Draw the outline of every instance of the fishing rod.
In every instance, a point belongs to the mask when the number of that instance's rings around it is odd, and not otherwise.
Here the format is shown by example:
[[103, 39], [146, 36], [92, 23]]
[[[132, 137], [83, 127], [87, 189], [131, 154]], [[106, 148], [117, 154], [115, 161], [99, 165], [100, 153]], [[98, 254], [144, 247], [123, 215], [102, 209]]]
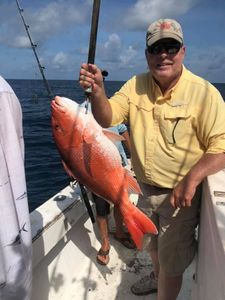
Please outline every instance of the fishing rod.
[[[99, 16], [100, 6], [100, 0], [94, 0], [92, 14], [92, 18], [90, 36], [89, 44], [88, 63], [93, 64], [94, 64], [95, 58], [96, 47], [97, 33]], [[88, 212], [92, 222], [93, 224], [95, 221], [92, 209], [89, 200], [88, 196], [83, 184], [79, 183], [84, 202], [86, 206]], [[90, 94], [92, 90], [90, 86], [89, 88], [85, 90], [86, 100], [85, 107], [86, 113], [88, 112], [88, 108], [90, 100]]]
[[48, 94], [49, 99], [51, 100], [53, 97], [53, 95], [47, 80], [45, 76], [44, 71], [45, 67], [41, 65], [40, 61], [37, 54], [36, 49], [37, 45], [35, 44], [34, 44], [29, 31], [29, 25], [27, 24], [23, 15], [24, 10], [22, 9], [18, 0], [16, 0], [16, 2], [18, 9], [20, 15], [24, 26], [28, 37], [31, 45], [31, 47], [33, 51], [38, 64], [39, 69], [43, 79], [44, 84]]
[[[89, 44], [88, 63], [93, 64], [94, 64], [95, 59], [96, 45], [97, 38], [98, 24], [99, 18], [100, 4], [101, 0], [94, 0], [93, 6], [92, 17], [91, 27]], [[90, 102], [90, 95], [92, 91], [92, 88], [90, 87], [85, 90], [86, 100], [85, 106], [86, 110], [86, 114], [87, 113], [89, 104]]]

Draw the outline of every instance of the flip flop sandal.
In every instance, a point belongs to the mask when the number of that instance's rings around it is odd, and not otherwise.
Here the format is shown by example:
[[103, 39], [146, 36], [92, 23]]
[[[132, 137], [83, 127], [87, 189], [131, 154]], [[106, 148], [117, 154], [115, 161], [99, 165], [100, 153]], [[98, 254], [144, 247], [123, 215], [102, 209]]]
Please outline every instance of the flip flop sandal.
[[136, 247], [132, 239], [130, 237], [128, 233], [127, 236], [122, 238], [117, 237], [114, 233], [114, 239], [121, 243], [123, 246], [129, 249], [135, 249]]
[[100, 249], [97, 254], [97, 255], [96, 259], [99, 264], [103, 265], [107, 265], [109, 261], [109, 258], [108, 261], [104, 262], [97, 257], [100, 256], [106, 258], [107, 258], [108, 255], [109, 257], [109, 253], [110, 249], [109, 249], [106, 251], [105, 251], [101, 249]]

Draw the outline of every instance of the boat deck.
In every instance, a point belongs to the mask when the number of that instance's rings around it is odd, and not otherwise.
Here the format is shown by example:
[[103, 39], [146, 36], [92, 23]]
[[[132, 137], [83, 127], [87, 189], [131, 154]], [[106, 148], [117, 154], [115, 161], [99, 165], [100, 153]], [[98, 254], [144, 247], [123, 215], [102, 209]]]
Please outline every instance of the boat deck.
[[[149, 273], [151, 268], [151, 262], [146, 250], [141, 251], [125, 249], [110, 233], [111, 248], [110, 253], [110, 263], [106, 266], [101, 266], [96, 261], [96, 254], [100, 247], [97, 224], [92, 224], [87, 214], [78, 185], [72, 185], [67, 187], [32, 213], [31, 218], [33, 242], [33, 285], [32, 300], [69, 300], [73, 299], [80, 300], [127, 299], [131, 300], [138, 299], [156, 299], [156, 295], [138, 296], [133, 295], [130, 290], [131, 285], [143, 276]], [[224, 184], [224, 170], [208, 177], [203, 186], [201, 213], [201, 220], [199, 238], [198, 257], [186, 271], [184, 275], [183, 284], [178, 300], [220, 300], [225, 299], [225, 255], [225, 229], [224, 224], [225, 214], [224, 197], [225, 193]], [[110, 217], [110, 231], [113, 232], [114, 228]], [[196, 272], [196, 280], [191, 279]], [[196, 270], [196, 260], [197, 262], [197, 273]]]
[[[93, 244], [93, 250], [89, 258], [84, 260], [80, 272], [76, 272], [76, 278], [74, 278], [71, 288], [66, 295], [63, 295], [62, 299], [90, 300], [117, 299], [127, 299], [131, 300], [138, 299], [146, 300], [152, 299], [152, 300], [156, 299], [156, 294], [141, 296], [136, 296], [131, 293], [130, 286], [144, 275], [148, 274], [151, 268], [151, 262], [146, 250], [141, 251], [126, 249], [120, 243], [114, 239], [112, 234], [110, 234], [111, 247], [110, 252], [110, 260], [108, 266], [101, 266], [96, 261], [96, 255], [97, 251], [100, 247], [98, 240], [95, 240], [95, 244]], [[184, 282], [182, 290], [177, 300], [187, 300], [191, 299], [191, 289], [193, 282], [193, 275], [195, 271], [195, 262], [186, 271], [184, 277]]]

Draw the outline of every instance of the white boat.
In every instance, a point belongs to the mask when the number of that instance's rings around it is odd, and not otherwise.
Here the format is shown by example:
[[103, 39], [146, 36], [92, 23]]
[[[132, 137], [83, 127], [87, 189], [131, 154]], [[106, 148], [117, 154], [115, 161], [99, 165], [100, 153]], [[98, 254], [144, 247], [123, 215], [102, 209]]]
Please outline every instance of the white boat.
[[[132, 295], [130, 287], [134, 282], [150, 271], [151, 263], [146, 251], [130, 250], [123, 247], [111, 237], [110, 261], [107, 266], [101, 266], [96, 261], [96, 254], [100, 247], [97, 228], [89, 218], [81, 196], [79, 184], [68, 186], [35, 210], [30, 214], [33, 240], [33, 285], [32, 300], [69, 300], [74, 299], [78, 300], [125, 299], [156, 299], [156, 295], [139, 297]], [[201, 220], [199, 236], [199, 249], [196, 258], [192, 264], [186, 271], [184, 275], [183, 287], [178, 298], [180, 300], [225, 300], [225, 186], [224, 182], [225, 174], [224, 170], [207, 178], [204, 183], [201, 212]]]

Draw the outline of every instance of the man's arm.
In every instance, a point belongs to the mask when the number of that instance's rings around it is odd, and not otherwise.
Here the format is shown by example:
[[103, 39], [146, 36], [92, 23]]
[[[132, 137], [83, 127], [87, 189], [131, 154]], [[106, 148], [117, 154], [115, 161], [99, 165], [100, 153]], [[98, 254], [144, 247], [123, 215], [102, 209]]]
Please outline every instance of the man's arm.
[[171, 196], [170, 200], [171, 204], [175, 207], [180, 207], [191, 206], [191, 202], [196, 190], [197, 186], [209, 175], [215, 174], [217, 172], [225, 168], [225, 153], [212, 154], [206, 153], [202, 157], [191, 169], [187, 174], [178, 184], [173, 190]]
[[121, 134], [121, 135], [126, 139], [121, 142], [124, 143], [125, 146], [129, 153], [130, 155], [131, 153], [131, 146], [129, 134], [127, 130]]
[[83, 63], [80, 70], [79, 82], [81, 87], [85, 90], [90, 87], [92, 88], [92, 93], [91, 91], [90, 97], [92, 105], [92, 112], [95, 118], [99, 124], [103, 127], [110, 127], [112, 119], [112, 110], [105, 92], [102, 74], [100, 69], [95, 65], [91, 64], [87, 64]]

